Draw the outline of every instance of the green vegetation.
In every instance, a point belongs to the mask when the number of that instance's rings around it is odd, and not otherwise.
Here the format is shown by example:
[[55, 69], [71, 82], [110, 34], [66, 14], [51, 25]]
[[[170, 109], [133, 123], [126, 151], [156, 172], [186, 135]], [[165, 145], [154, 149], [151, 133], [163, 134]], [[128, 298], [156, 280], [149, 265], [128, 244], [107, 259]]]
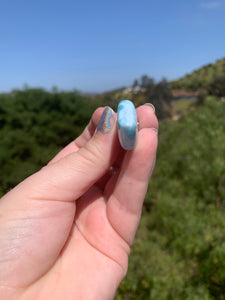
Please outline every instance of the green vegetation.
[[178, 113], [182, 113], [186, 112], [192, 107], [195, 102], [194, 100], [186, 99], [181, 99], [183, 100], [175, 101], [175, 102], [173, 106], [173, 111]]
[[[211, 96], [202, 96], [196, 107], [186, 102], [177, 102], [175, 107], [183, 116], [176, 122], [166, 118], [160, 122], [159, 148], [157, 162], [144, 205], [142, 220], [131, 253], [128, 273], [117, 292], [116, 299], [155, 299], [159, 300], [170, 299], [188, 299], [192, 300], [225, 299], [225, 220], [224, 216], [225, 204], [225, 170], [224, 166], [225, 156], [225, 121], [224, 117], [225, 103]], [[1, 142], [0, 153], [0, 196], [27, 176], [39, 169], [62, 147], [80, 134], [95, 108], [103, 103], [109, 105], [115, 105], [118, 98], [109, 98], [101, 96], [97, 98], [88, 99], [76, 93], [66, 93], [60, 92], [49, 93], [40, 89], [28, 89], [24, 91], [15, 91], [9, 94], [0, 94], [0, 138]], [[169, 91], [168, 84], [164, 82], [164, 89], [168, 94], [164, 94], [158, 87], [159, 95], [169, 95]], [[146, 103], [146, 94], [142, 93], [135, 100], [137, 106], [141, 98]], [[215, 89], [211, 89], [211, 94], [216, 94]], [[156, 86], [154, 82], [154, 87], [148, 90], [153, 91]]]
[[1, 172], [0, 177], [0, 196], [19, 182], [26, 177], [39, 169], [45, 164], [64, 146], [81, 133], [84, 127], [88, 122], [93, 111], [100, 104], [96, 101], [91, 101], [83, 97], [76, 93], [58, 93], [52, 94], [40, 89], [31, 89], [24, 91], [15, 91], [10, 94], [0, 94], [0, 168]]
[[209, 85], [207, 89], [208, 93], [212, 95], [214, 95], [221, 98], [225, 96], [225, 75], [223, 76], [217, 77], [212, 80], [212, 81]]
[[225, 241], [224, 237], [225, 223], [224, 213], [225, 207], [225, 171], [224, 167], [225, 155], [225, 144], [224, 140], [225, 124], [224, 114], [225, 108], [225, 103], [218, 102], [213, 98], [207, 97], [204, 106], [193, 110], [177, 122], [165, 121], [160, 124], [160, 132], [159, 147], [156, 167], [145, 202], [143, 216], [137, 236], [131, 252], [129, 270], [127, 276], [120, 287], [116, 299], [200, 299], [225, 299]]
[[206, 89], [211, 82], [216, 78], [220, 77], [225, 76], [225, 58], [218, 60], [215, 63], [206, 65], [179, 79], [171, 82], [172, 88], [173, 90], [177, 90], [181, 89], [195, 91], [202, 89]]
[[[196, 102], [198, 103], [199, 102], [195, 100], [185, 99], [181, 99], [183, 100], [175, 101], [173, 102], [171, 106], [171, 113], [173, 120], [177, 120], [182, 116], [186, 114], [193, 109], [195, 109], [196, 103]], [[205, 96], [204, 95], [203, 102], [205, 98]]]

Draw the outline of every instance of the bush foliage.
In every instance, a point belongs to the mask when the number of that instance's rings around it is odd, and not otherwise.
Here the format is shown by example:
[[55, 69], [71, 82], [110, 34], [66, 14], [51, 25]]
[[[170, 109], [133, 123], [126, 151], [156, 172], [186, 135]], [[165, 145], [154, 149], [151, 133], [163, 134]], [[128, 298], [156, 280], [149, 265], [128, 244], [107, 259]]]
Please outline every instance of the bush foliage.
[[219, 60], [212, 64], [208, 64], [196, 70], [177, 80], [172, 81], [171, 84], [173, 89], [181, 89], [195, 91], [203, 89], [207, 89], [208, 85], [216, 78], [225, 76], [225, 58], [223, 58]]
[[225, 240], [224, 236], [225, 222], [224, 214], [225, 206], [225, 169], [224, 165], [225, 157], [225, 121], [224, 117], [225, 103], [216, 102], [213, 98], [207, 98], [205, 106], [192, 111], [177, 122], [165, 121], [160, 124], [160, 136], [157, 163], [145, 202], [145, 207], [139, 230], [131, 254], [128, 274], [119, 289], [116, 299], [225, 299]]
[[0, 95], [0, 165], [1, 172], [0, 177], [0, 194], [11, 188], [24, 178], [41, 168], [45, 164], [64, 146], [81, 133], [84, 127], [89, 121], [91, 115], [99, 103], [88, 100], [76, 93], [49, 93], [41, 89], [31, 89], [24, 91], [15, 91], [10, 94]]
[[[197, 299], [225, 299], [225, 240], [224, 236], [225, 224], [224, 212], [225, 208], [225, 170], [224, 166], [225, 152], [225, 121], [224, 117], [225, 103], [216, 101], [213, 97], [208, 97], [203, 105], [191, 110], [177, 122], [165, 120], [160, 123], [159, 147], [157, 162], [144, 205], [143, 215], [135, 242], [132, 248], [128, 273], [117, 292], [116, 299]], [[76, 93], [48, 93], [38, 88], [24, 91], [15, 91], [10, 94], [0, 96], [0, 166], [1, 170], [0, 179], [0, 194], [4, 193], [30, 174], [42, 167], [61, 148], [77, 136], [88, 122], [92, 113], [99, 103], [83, 97]]]

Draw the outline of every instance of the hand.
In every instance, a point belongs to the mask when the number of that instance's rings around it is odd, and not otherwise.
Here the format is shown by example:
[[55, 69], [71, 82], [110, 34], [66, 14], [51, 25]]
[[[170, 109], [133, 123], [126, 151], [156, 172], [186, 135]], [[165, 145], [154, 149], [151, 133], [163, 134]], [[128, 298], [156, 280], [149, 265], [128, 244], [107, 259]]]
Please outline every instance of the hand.
[[143, 105], [136, 109], [139, 126], [137, 142], [134, 150], [126, 152], [119, 146], [116, 127], [116, 114], [109, 115], [113, 112], [106, 109], [109, 118], [107, 123], [103, 124], [101, 120], [96, 131], [97, 125], [104, 109], [100, 108], [95, 111], [89, 124], [81, 135], [60, 152], [48, 165], [22, 182], [0, 200], [0, 299], [64, 299], [112, 299], [121, 281], [127, 272], [128, 262], [128, 257], [140, 219], [143, 202], [155, 161], [157, 144], [157, 133], [153, 128], [158, 128], [157, 120], [153, 110], [149, 105]]

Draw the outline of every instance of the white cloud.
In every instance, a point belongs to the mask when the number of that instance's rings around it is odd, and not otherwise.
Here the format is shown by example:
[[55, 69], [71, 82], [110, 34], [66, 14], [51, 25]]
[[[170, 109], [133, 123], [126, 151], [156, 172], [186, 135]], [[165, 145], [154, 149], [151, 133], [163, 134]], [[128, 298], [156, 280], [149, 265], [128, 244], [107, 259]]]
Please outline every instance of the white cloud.
[[201, 8], [208, 9], [215, 9], [220, 7], [224, 4], [220, 1], [208, 1], [206, 2], [207, 1], [203, 2], [200, 4]]

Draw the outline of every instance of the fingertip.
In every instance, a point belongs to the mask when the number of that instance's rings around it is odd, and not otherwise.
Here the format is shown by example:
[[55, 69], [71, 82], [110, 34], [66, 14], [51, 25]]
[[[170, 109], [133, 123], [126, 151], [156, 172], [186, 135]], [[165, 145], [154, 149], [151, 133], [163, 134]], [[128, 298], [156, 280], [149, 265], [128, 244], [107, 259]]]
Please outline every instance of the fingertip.
[[158, 136], [158, 130], [155, 128], [150, 128], [155, 132]]
[[137, 147], [142, 151], [146, 149], [146, 150], [151, 152], [152, 153], [156, 152], [157, 147], [158, 143], [158, 130], [155, 128], [142, 128], [138, 133], [138, 141], [136, 147]]
[[154, 112], [154, 111], [151, 106], [147, 105], [141, 105], [136, 109], [137, 117], [139, 124], [139, 130], [143, 128], [154, 128], [158, 129], [158, 120]]

